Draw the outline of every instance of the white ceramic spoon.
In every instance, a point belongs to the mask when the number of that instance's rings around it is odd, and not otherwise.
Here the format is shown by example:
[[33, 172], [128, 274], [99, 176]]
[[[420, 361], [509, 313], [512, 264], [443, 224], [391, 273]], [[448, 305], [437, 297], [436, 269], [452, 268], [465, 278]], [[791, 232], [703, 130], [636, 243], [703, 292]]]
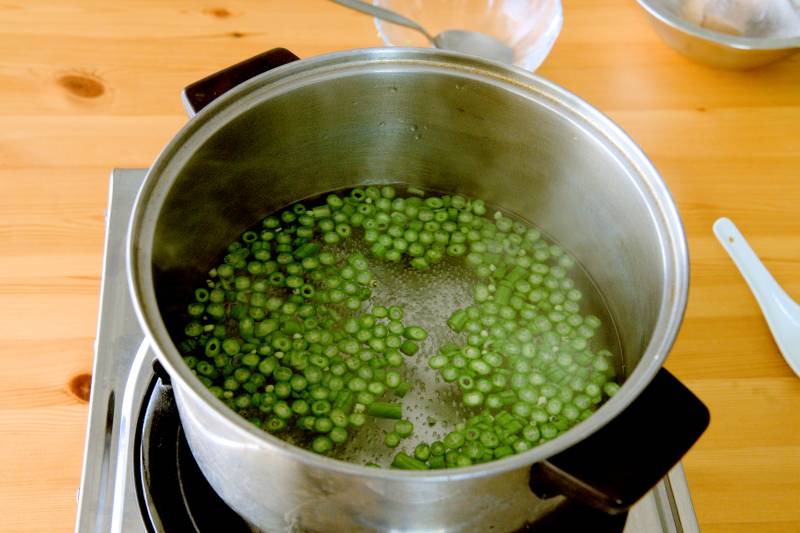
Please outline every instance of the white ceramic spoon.
[[778, 347], [792, 370], [800, 377], [800, 306], [790, 298], [764, 266], [732, 221], [726, 218], [720, 218], [713, 225], [714, 233], [730, 256], [748, 284], [761, 308]]

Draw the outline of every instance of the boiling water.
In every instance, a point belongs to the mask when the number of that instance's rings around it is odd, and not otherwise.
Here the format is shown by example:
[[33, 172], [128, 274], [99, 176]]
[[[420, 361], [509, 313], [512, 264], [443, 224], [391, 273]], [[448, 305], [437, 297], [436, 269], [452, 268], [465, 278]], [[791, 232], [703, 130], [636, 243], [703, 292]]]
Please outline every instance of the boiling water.
[[[474, 304], [472, 289], [479, 281], [462, 257], [449, 257], [425, 271], [414, 270], [406, 262], [392, 263], [371, 256], [368, 245], [362, 240], [360, 231], [336, 247], [341, 255], [359, 251], [369, 258], [370, 269], [375, 276], [376, 284], [368, 305], [398, 305], [404, 308], [404, 324], [422, 326], [430, 334], [413, 357], [405, 357], [405, 380], [413, 386], [402, 399], [403, 417], [414, 424], [414, 431], [411, 437], [402, 440], [398, 448], [390, 449], [383, 444], [384, 432], [392, 431], [395, 421], [370, 417], [362, 429], [348, 428], [351, 437], [345, 444], [334, 447], [333, 457], [362, 464], [369, 463], [388, 466], [397, 452], [402, 451], [412, 455], [417, 444], [440, 440], [458, 424], [475, 414], [463, 405], [457, 383], [447, 383], [428, 364], [429, 357], [437, 353], [439, 347], [448, 342], [465, 345], [466, 334], [453, 332], [447, 325], [448, 318], [457, 310]], [[596, 285], [578, 261], [568, 274], [583, 295], [581, 302], [581, 315], [596, 315], [603, 322], [590, 343], [592, 350], [609, 349], [614, 355], [617, 376], [624, 376], [621, 342], [606, 302]], [[536, 226], [503, 210], [504, 215], [531, 227]], [[497, 208], [489, 206], [486, 213], [493, 213]], [[542, 237], [550, 244], [557, 244], [553, 239]]]
[[[404, 378], [412, 387], [404, 397], [390, 400], [403, 402], [403, 418], [413, 423], [414, 431], [411, 437], [402, 440], [395, 450], [384, 445], [384, 433], [393, 430], [395, 421], [370, 417], [362, 428], [348, 427], [349, 438], [346, 443], [336, 446], [332, 453], [333, 457], [362, 464], [369, 463], [388, 466], [398, 451], [411, 454], [418, 443], [440, 440], [460, 423], [477, 413], [463, 405], [460, 387], [455, 383], [444, 382], [439, 373], [428, 366], [428, 359], [437, 353], [440, 346], [450, 341], [461, 346], [466, 344], [466, 333], [454, 333], [447, 325], [448, 318], [456, 311], [473, 305], [473, 288], [480, 280], [472, 271], [464, 257], [447, 257], [427, 270], [418, 270], [408, 266], [408, 260], [395, 263], [375, 258], [363, 238], [363, 230], [354, 227], [352, 236], [333, 246], [324, 243], [323, 248], [335, 252], [337, 256], [344, 257], [354, 252], [361, 252], [367, 259], [375, 281], [370, 299], [355, 315], [366, 312], [372, 305], [401, 306], [404, 310], [404, 325], [419, 325], [429, 333], [414, 356], [405, 357]], [[575, 266], [569, 270], [569, 277], [582, 294], [580, 314], [597, 316], [602, 324], [589, 343], [594, 352], [603, 349], [610, 350], [614, 355], [617, 376], [624, 376], [622, 349], [619, 336], [604, 298], [583, 267], [575, 261]], [[290, 424], [279, 437], [307, 449], [313, 437]], [[531, 228], [535, 225], [510, 213], [502, 212], [506, 216]], [[324, 197], [302, 201], [307, 206], [324, 205]], [[487, 205], [488, 215], [498, 210]], [[543, 238], [549, 244], [558, 244], [551, 239]]]

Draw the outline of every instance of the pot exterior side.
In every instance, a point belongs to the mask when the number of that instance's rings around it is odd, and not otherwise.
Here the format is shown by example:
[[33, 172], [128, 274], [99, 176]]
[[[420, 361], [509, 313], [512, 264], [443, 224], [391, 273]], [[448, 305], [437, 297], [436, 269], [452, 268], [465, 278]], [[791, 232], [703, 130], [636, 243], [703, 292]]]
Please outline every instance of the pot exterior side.
[[242, 432], [207, 408], [199, 397], [178, 384], [174, 389], [180, 415], [189, 445], [206, 478], [218, 494], [240, 514], [262, 531], [331, 532], [335, 531], [366, 532], [383, 531], [436, 532], [514, 531], [546, 514], [564, 500], [559, 497], [540, 501], [528, 488], [529, 468], [519, 468], [496, 476], [430, 481], [420, 478], [407, 480], [402, 484], [345, 473], [332, 473], [307, 466], [283, 455], [271, 453], [256, 439]]

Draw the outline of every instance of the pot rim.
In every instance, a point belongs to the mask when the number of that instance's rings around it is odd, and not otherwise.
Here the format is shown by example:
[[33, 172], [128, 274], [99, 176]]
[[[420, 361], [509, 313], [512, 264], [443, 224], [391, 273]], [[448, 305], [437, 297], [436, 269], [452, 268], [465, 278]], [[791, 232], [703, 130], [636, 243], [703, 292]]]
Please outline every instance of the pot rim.
[[[314, 467], [375, 480], [408, 480], [437, 482], [494, 475], [531, 465], [568, 448], [603, 427], [634, 400], [660, 369], [674, 342], [684, 315], [688, 293], [689, 272], [688, 251], [683, 226], [670, 192], [652, 164], [633, 140], [606, 116], [575, 95], [547, 80], [518, 68], [456, 53], [430, 49], [398, 48], [369, 48], [330, 53], [287, 64], [252, 78], [221, 96], [188, 121], [162, 151], [149, 170], [136, 199], [127, 235], [127, 277], [136, 315], [153, 349], [174, 383], [210, 408], [242, 437], [272, 453], [279, 453]], [[217, 398], [191, 373], [171, 339], [159, 312], [153, 281], [150, 252], [159, 212], [172, 183], [196, 147], [220, 126], [259, 102], [291, 90], [308, 82], [362, 72], [363, 67], [377, 67], [392, 70], [415, 68], [442, 73], [456, 74], [484, 82], [493, 83], [529, 99], [533, 96], [544, 100], [610, 147], [636, 171], [640, 189], [656, 222], [659, 244], [663, 257], [664, 281], [657, 321], [650, 342], [635, 369], [627, 378], [616, 395], [610, 399], [589, 418], [553, 440], [525, 452], [479, 465], [434, 471], [409, 471], [368, 467], [319, 455], [288, 443], [252, 425]]]

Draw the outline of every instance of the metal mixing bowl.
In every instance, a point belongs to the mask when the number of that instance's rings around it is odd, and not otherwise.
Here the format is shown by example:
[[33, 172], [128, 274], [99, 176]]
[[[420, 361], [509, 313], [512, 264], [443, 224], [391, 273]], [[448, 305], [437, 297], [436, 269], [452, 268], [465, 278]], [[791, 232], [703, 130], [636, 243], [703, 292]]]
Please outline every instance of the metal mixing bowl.
[[645, 10], [656, 32], [669, 46], [691, 59], [709, 66], [732, 69], [746, 69], [765, 65], [792, 54], [800, 50], [800, 35], [793, 37], [755, 37], [732, 35], [706, 29], [685, 19], [682, 12], [682, 2], [678, 0], [636, 0]]

